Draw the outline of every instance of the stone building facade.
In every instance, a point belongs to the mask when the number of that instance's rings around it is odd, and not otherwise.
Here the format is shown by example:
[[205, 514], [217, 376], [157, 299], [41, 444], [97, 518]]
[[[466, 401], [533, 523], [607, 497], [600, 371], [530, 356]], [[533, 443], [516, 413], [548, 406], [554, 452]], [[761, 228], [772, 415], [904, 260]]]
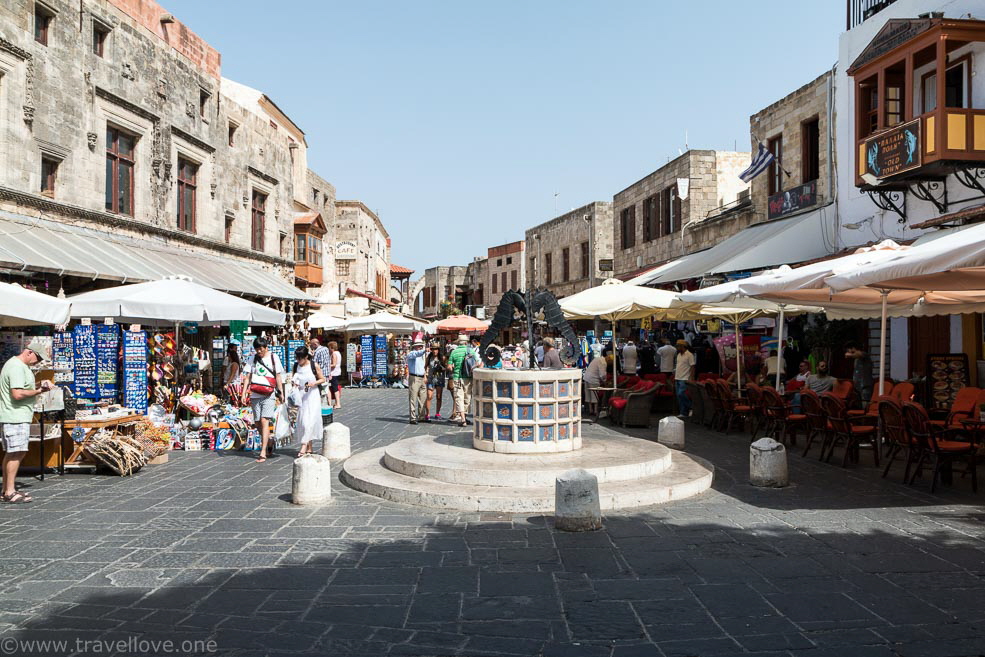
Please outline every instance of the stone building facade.
[[421, 314], [425, 317], [436, 317], [440, 312], [441, 302], [448, 301], [462, 307], [465, 300], [463, 293], [466, 286], [469, 285], [468, 266], [436, 266], [426, 270], [424, 276], [424, 283], [420, 294]]
[[777, 158], [777, 163], [751, 181], [750, 190], [756, 222], [785, 217], [828, 204], [831, 200], [831, 170], [834, 151], [831, 99], [833, 76], [829, 71], [750, 117], [750, 133], [752, 149], [755, 153], [761, 141]]
[[465, 292], [462, 308], [466, 313], [480, 318], [488, 317], [486, 306], [489, 290], [489, 257], [476, 257], [466, 266], [466, 275], [463, 288]]
[[[155, 250], [172, 257], [158, 259], [160, 275], [182, 272], [164, 270], [182, 256], [193, 262], [221, 262], [258, 276], [238, 291], [268, 297], [304, 296], [293, 288], [293, 224], [298, 166], [304, 162], [303, 134], [268, 100], [279, 116], [260, 117], [265, 108], [245, 106], [227, 95], [227, 83], [221, 78], [219, 53], [151, 0], [13, 0], [0, 4], [0, 208], [13, 221], [43, 216], [24, 232], [54, 225], [103, 231], [105, 241], [130, 239], [129, 248]], [[60, 270], [29, 261], [26, 270], [57, 275], [68, 294], [104, 284], [98, 280], [150, 279], [156, 272], [128, 276], [120, 262], [104, 261], [106, 272], [81, 271], [66, 257]], [[209, 278], [204, 266], [187, 273], [194, 279]], [[213, 279], [200, 281], [221, 288], [221, 272], [213, 272]], [[238, 284], [229, 280], [224, 289], [233, 289]]]
[[[613, 241], [613, 226], [612, 203], [607, 201], [595, 201], [527, 230], [525, 234], [527, 262], [526, 272], [527, 288], [547, 287], [559, 298], [573, 294], [598, 284], [604, 279], [612, 275]], [[550, 278], [547, 277], [549, 259]]]
[[[750, 153], [706, 150], [690, 150], [613, 196], [613, 266], [615, 275], [624, 278], [642, 270], [710, 245], [704, 243], [708, 238], [687, 228], [725, 211], [729, 204], [741, 204], [746, 197], [748, 186], [737, 177], [749, 165]], [[728, 226], [735, 232], [749, 223], [746, 217], [742, 223]], [[686, 184], [687, 194], [682, 193]]]
[[388, 303], [390, 280], [390, 240], [389, 235], [379, 217], [362, 202], [354, 200], [336, 200], [333, 227], [330, 231], [334, 240], [335, 283], [339, 290], [340, 297], [344, 298], [350, 289], [360, 293], [374, 296]]
[[526, 286], [525, 242], [517, 241], [488, 248], [486, 260], [487, 262], [485, 279], [486, 283], [485, 291], [482, 296], [488, 317], [492, 315], [499, 304], [503, 294], [509, 290], [524, 291]]

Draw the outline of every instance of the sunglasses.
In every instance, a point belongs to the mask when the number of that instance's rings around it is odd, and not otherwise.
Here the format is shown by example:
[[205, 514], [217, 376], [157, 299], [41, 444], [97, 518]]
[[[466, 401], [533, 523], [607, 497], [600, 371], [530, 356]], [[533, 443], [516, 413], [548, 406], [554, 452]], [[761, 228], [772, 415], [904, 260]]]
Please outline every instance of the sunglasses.
[[32, 352], [38, 360], [39, 362], [43, 362], [45, 360], [38, 352], [31, 350], [31, 354]]

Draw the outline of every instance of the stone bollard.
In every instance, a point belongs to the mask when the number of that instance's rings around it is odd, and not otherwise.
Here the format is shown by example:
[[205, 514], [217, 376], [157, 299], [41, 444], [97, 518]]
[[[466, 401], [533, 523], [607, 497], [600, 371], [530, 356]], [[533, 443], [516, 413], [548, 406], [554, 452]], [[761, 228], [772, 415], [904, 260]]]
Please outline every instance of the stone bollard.
[[295, 459], [293, 464], [292, 503], [298, 505], [320, 505], [329, 503], [331, 499], [331, 483], [332, 475], [330, 462], [326, 457], [318, 455], [308, 455]]
[[323, 439], [321, 449], [321, 455], [333, 460], [346, 459], [351, 455], [350, 436], [350, 431], [348, 427], [341, 423], [333, 423], [323, 428]]
[[789, 485], [789, 479], [786, 449], [782, 444], [769, 437], [764, 437], [753, 443], [750, 448], [750, 482], [753, 486], [766, 487], [784, 487]]
[[569, 531], [587, 531], [601, 529], [602, 525], [597, 477], [584, 469], [573, 469], [565, 472], [556, 478], [555, 513], [555, 527], [560, 530]]
[[685, 445], [685, 424], [681, 419], [674, 417], [663, 417], [658, 424], [658, 443], [677, 449], [684, 449]]

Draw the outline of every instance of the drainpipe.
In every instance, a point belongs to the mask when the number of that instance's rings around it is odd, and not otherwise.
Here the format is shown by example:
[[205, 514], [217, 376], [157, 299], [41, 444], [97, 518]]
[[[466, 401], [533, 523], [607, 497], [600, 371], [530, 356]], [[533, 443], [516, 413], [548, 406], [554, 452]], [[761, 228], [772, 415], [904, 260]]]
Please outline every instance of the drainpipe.
[[831, 67], [831, 75], [828, 80], [827, 87], [828, 97], [826, 119], [827, 142], [828, 198], [834, 205], [835, 223], [835, 236], [834, 240], [835, 252], [839, 250], [839, 246], [841, 235], [841, 219], [838, 210], [838, 185], [835, 179], [833, 145], [833, 125], [835, 86], [835, 78], [837, 74], [837, 62]]

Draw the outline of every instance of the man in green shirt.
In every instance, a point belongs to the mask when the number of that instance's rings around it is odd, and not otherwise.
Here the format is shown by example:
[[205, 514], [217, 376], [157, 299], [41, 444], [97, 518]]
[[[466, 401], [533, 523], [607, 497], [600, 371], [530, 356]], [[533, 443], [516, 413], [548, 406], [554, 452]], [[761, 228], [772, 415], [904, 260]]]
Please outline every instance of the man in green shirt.
[[15, 478], [22, 460], [28, 449], [31, 424], [33, 420], [35, 397], [53, 388], [51, 381], [43, 381], [40, 388], [36, 390], [34, 374], [29, 367], [50, 359], [49, 349], [42, 341], [35, 339], [17, 356], [10, 358], [0, 371], [0, 435], [5, 454], [2, 463], [2, 501], [8, 503], [23, 503], [32, 501], [31, 496], [15, 490]]
[[452, 380], [454, 400], [454, 410], [450, 421], [455, 422], [462, 427], [472, 423], [467, 420], [467, 414], [471, 407], [472, 393], [472, 377], [466, 378], [462, 376], [462, 363], [470, 352], [476, 359], [478, 366], [478, 346], [479, 342], [477, 338], [472, 339], [472, 347], [468, 337], [462, 333], [456, 341], [457, 346], [449, 355], [447, 367]]

